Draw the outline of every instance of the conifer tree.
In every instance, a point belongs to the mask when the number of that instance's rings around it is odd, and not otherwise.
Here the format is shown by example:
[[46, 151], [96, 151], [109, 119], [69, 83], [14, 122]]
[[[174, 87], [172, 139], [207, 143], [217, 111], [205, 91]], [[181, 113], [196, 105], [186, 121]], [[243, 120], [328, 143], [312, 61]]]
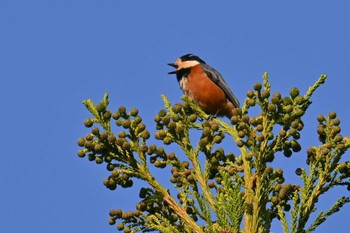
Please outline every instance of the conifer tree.
[[[270, 232], [272, 221], [280, 221], [284, 233], [301, 233], [312, 232], [331, 215], [337, 212], [350, 200], [349, 196], [341, 196], [327, 211], [318, 211], [317, 206], [318, 200], [331, 189], [341, 185], [350, 190], [350, 161], [342, 157], [350, 146], [350, 139], [341, 135], [340, 121], [335, 112], [330, 112], [328, 116], [319, 115], [317, 129], [319, 145], [308, 148], [305, 155], [299, 142], [304, 126], [303, 116], [310, 106], [312, 94], [328, 77], [323, 75], [302, 96], [297, 88], [291, 88], [289, 96], [282, 96], [279, 92], [271, 93], [267, 72], [263, 77], [263, 83], [257, 83], [247, 93], [247, 97], [242, 107], [236, 110], [229, 123], [205, 113], [185, 95], [182, 103], [171, 104], [166, 97], [162, 95], [165, 105], [154, 118], [156, 131], [153, 137], [160, 141], [157, 145], [149, 143], [150, 133], [135, 107], [129, 111], [122, 105], [115, 113], [109, 110], [108, 93], [98, 105], [89, 100], [82, 101], [93, 116], [84, 121], [84, 125], [92, 130], [84, 137], [78, 139], [78, 144], [81, 148], [77, 156], [105, 165], [110, 174], [104, 181], [104, 185], [112, 191], [118, 187], [138, 189], [140, 200], [135, 200], [135, 210], [114, 209], [110, 211], [110, 225], [116, 225], [119, 231], [130, 232], [147, 232], [158, 231], [168, 233], [192, 232], [201, 233], [235, 233]], [[301, 181], [295, 184], [285, 178], [283, 168], [275, 167], [275, 157], [283, 154], [287, 159], [298, 153], [305, 158], [305, 163], [296, 168], [295, 172]], [[169, 185], [162, 185], [157, 177], [151, 173], [151, 166], [161, 169], [169, 168]], [[169, 144], [176, 144], [181, 150], [181, 155], [167, 150]], [[219, 147], [223, 140], [231, 142], [232, 148]], [[134, 187], [134, 179], [144, 181], [143, 187]], [[200, 132], [200, 139], [192, 140], [194, 131]], [[258, 114], [252, 116], [253, 107]], [[317, 217], [310, 220], [311, 213]], [[169, 186], [175, 187], [170, 191]]]

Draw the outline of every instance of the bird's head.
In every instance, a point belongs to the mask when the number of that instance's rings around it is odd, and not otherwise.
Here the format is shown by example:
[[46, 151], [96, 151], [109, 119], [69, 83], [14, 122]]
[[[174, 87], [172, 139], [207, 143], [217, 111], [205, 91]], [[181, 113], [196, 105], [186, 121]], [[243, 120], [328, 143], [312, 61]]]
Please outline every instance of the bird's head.
[[168, 63], [168, 65], [173, 67], [177, 69], [174, 71], [169, 72], [169, 74], [174, 74], [181, 70], [190, 68], [199, 64], [205, 64], [205, 63], [202, 59], [195, 55], [191, 54], [186, 54], [177, 59], [175, 63]]

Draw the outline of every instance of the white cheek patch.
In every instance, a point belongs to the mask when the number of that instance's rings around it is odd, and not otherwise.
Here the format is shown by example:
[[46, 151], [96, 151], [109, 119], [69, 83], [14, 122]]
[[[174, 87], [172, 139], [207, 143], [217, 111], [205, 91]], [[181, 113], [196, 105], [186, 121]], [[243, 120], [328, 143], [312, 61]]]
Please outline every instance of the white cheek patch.
[[197, 61], [193, 60], [189, 61], [178, 62], [177, 63], [179, 67], [178, 69], [183, 69], [190, 68], [199, 64], [201, 64]]

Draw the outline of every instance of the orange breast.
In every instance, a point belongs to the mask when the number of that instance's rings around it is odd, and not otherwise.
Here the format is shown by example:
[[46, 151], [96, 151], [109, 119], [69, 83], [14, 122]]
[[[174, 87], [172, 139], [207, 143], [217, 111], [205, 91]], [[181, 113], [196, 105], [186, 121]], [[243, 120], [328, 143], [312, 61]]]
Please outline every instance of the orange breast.
[[186, 90], [184, 90], [186, 94], [198, 104], [206, 113], [211, 114], [224, 115], [228, 116], [232, 114], [228, 113], [232, 110], [233, 105], [229, 106], [227, 105], [230, 103], [221, 88], [216, 85], [203, 71], [199, 65], [198, 65], [191, 68], [191, 72], [187, 77]]

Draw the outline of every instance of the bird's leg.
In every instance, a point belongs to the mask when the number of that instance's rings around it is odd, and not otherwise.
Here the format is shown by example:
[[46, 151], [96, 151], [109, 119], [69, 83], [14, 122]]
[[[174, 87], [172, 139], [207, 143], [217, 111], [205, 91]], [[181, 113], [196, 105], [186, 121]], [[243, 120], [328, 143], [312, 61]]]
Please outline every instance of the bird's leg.
[[208, 121], [210, 121], [214, 118], [217, 118], [219, 111], [218, 109], [217, 111], [214, 115], [212, 114], [209, 115]]

